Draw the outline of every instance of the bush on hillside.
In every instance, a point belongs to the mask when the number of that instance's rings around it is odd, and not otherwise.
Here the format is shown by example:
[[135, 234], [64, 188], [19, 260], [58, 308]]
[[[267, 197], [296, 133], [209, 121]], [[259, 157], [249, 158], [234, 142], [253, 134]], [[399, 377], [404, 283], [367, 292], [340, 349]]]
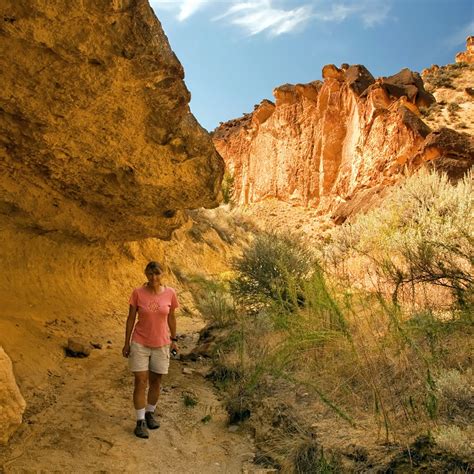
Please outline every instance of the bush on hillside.
[[456, 184], [452, 184], [446, 175], [422, 171], [408, 178], [380, 207], [359, 218], [355, 223], [342, 226], [336, 230], [332, 237], [333, 258], [343, 262], [351, 255], [368, 258], [374, 268], [393, 285], [393, 301], [397, 301], [399, 290], [405, 285], [413, 285], [424, 283], [448, 288], [462, 307], [469, 307], [472, 303], [474, 276], [473, 278], [474, 249], [473, 176], [471, 172]]
[[232, 282], [231, 289], [235, 298], [243, 302], [247, 308], [257, 310], [265, 306], [276, 303], [290, 310], [302, 303], [303, 287], [303, 281], [309, 274], [314, 266], [314, 257], [308, 248], [294, 236], [284, 236], [271, 233], [263, 233], [258, 235], [250, 246], [244, 250], [242, 257], [235, 262], [234, 268], [239, 272], [237, 278]]
[[214, 281], [201, 277], [196, 276], [189, 281], [194, 284], [194, 289], [196, 296], [196, 306], [206, 321], [218, 328], [222, 328], [234, 323], [236, 316], [235, 305], [229, 292], [225, 281]]
[[[457, 78], [460, 74], [459, 67], [451, 67], [447, 66], [435, 70], [431, 72], [424, 77], [425, 82], [427, 82], [431, 88], [449, 88], [454, 89], [453, 79]], [[430, 89], [430, 87], [427, 88]]]
[[222, 187], [223, 203], [227, 204], [231, 203], [233, 197], [234, 187], [234, 179], [233, 175], [226, 171], [224, 175], [222, 183]]

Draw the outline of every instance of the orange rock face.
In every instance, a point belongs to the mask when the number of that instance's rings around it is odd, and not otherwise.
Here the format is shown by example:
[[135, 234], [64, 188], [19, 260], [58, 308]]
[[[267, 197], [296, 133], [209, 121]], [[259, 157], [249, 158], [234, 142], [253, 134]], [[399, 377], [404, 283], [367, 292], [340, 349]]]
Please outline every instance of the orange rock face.
[[464, 62], [462, 63], [474, 64], [474, 36], [469, 36], [466, 41], [466, 51], [458, 53], [455, 59], [457, 63]]
[[[420, 118], [417, 104], [424, 105], [434, 102], [433, 96], [425, 91], [419, 74], [404, 70], [394, 76], [377, 80], [362, 66], [353, 66], [340, 69], [333, 65], [323, 68], [324, 83], [316, 82], [303, 85], [285, 85], [274, 90], [276, 105], [263, 103], [249, 116], [222, 125], [214, 131], [213, 139], [217, 149], [223, 157], [234, 176], [234, 198], [240, 205], [275, 198], [298, 205], [318, 208], [321, 213], [332, 213], [337, 221], [338, 210], [351, 208], [350, 213], [358, 211], [347, 204], [351, 201], [360, 203], [355, 208], [361, 209], [373, 194], [378, 194], [388, 185], [394, 184], [420, 148], [431, 131]], [[264, 111], [265, 121], [259, 120]]]
[[185, 85], [183, 68], [171, 49], [160, 24], [146, 0], [108, 0], [77, 2], [51, 2], [47, 0], [3, 0], [0, 6], [0, 81], [0, 214], [22, 226], [44, 233], [66, 233], [87, 240], [134, 240], [149, 237], [169, 238], [172, 231], [185, 221], [185, 209], [216, 206], [224, 164], [215, 151], [209, 135], [195, 120], [188, 107], [190, 95]]

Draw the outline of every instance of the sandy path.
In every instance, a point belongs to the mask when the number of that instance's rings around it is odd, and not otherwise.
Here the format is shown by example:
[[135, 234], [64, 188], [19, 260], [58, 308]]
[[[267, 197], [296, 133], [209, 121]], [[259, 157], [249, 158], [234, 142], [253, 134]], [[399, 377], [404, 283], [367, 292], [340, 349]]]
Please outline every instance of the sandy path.
[[[226, 422], [226, 415], [211, 384], [197, 372], [186, 376], [182, 372], [184, 362], [172, 360], [169, 374], [164, 383], [157, 411], [162, 427], [151, 432], [148, 440], [137, 439], [133, 434], [134, 414], [131, 402], [132, 379], [118, 348], [94, 350], [89, 358], [83, 359], [65, 358], [61, 370], [50, 375], [52, 391], [42, 394], [42, 406], [33, 407], [25, 415], [25, 421], [6, 448], [0, 449], [0, 472], [136, 472], [179, 473], [240, 473], [254, 453], [251, 441], [245, 434], [229, 432]], [[193, 391], [199, 403], [194, 407], [185, 407], [182, 392]], [[190, 348], [195, 338], [190, 335], [183, 340], [182, 349]], [[207, 414], [212, 418], [206, 424], [201, 421]], [[200, 368], [191, 362], [189, 367]]]

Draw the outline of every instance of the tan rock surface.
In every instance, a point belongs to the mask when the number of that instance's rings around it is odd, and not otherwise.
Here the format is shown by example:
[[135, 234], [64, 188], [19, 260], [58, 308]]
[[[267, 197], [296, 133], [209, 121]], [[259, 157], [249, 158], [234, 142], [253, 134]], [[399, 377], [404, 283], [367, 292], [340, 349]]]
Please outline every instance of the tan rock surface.
[[11, 361], [1, 345], [0, 347], [0, 435], [0, 444], [5, 444], [13, 433], [22, 422], [22, 417], [26, 404], [21, 394], [16, 382]]
[[[262, 123], [254, 117], [261, 112], [259, 108], [252, 115], [223, 124], [214, 131], [213, 138], [216, 147], [234, 176], [234, 199], [241, 205], [269, 200], [275, 198], [293, 205], [317, 208], [319, 214], [330, 214], [339, 223], [349, 215], [367, 208], [368, 204], [380, 198], [386, 187], [394, 184], [405, 171], [406, 166], [420, 150], [432, 129], [422, 121], [420, 108], [434, 103], [434, 97], [424, 89], [421, 76], [406, 69], [395, 75], [377, 80], [362, 65], [338, 67], [329, 64], [323, 70], [324, 83], [314, 82], [305, 86], [286, 84], [274, 90], [276, 105]], [[466, 170], [472, 163], [470, 152], [466, 152], [454, 168]], [[443, 154], [447, 156], [449, 145], [445, 140]], [[302, 92], [310, 90], [311, 94]]]
[[460, 132], [465, 132], [474, 136], [474, 96], [466, 92], [471, 88], [474, 83], [474, 64], [467, 65], [459, 64], [451, 64], [444, 66], [438, 66], [427, 69], [423, 77], [427, 88], [432, 92], [436, 99], [436, 103], [425, 109], [421, 108], [423, 115], [423, 120], [434, 130], [445, 127], [452, 128]]
[[45, 1], [7, 0], [1, 3], [0, 14], [3, 19], [0, 37], [0, 155], [1, 159], [0, 212], [20, 225], [44, 232], [64, 232], [88, 239], [130, 240], [153, 236], [168, 238], [172, 230], [184, 222], [183, 209], [215, 206], [223, 170], [222, 159], [216, 154], [208, 134], [198, 124], [188, 109], [190, 95], [183, 81], [184, 72], [147, 0], [49, 2]]

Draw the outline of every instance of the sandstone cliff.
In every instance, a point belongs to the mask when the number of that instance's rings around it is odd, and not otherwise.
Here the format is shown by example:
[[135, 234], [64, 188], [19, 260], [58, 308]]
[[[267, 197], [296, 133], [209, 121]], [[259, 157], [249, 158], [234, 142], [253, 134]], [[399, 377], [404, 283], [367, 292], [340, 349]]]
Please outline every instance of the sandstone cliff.
[[[0, 261], [0, 380], [0, 399], [5, 408], [0, 424], [0, 444], [6, 441], [22, 419], [26, 399], [29, 417], [49, 404], [43, 397], [60, 373], [64, 374], [64, 341], [75, 334], [93, 340], [113, 341], [117, 350], [122, 342], [124, 317], [131, 288], [143, 283], [143, 268], [148, 260], [160, 260], [167, 269], [168, 283], [179, 287], [172, 268], [215, 270], [223, 265], [216, 256], [227, 252], [215, 244], [215, 252], [208, 255], [209, 248], [198, 241], [194, 248], [183, 234], [190, 225], [187, 209], [216, 206], [224, 165], [206, 131], [195, 120], [188, 109], [190, 95], [184, 83], [184, 72], [147, 0], [95, 0], [47, 1], [5, 0], [0, 5]], [[161, 241], [187, 220], [172, 242]], [[10, 365], [23, 396], [17, 393]]]
[[24, 227], [36, 229], [40, 232], [64, 232], [86, 239], [130, 240], [153, 236], [165, 238], [184, 221], [183, 209], [215, 206], [223, 170], [222, 160], [216, 153], [209, 137], [189, 111], [190, 95], [183, 81], [183, 68], [170, 47], [160, 24], [146, 0], [111, 0], [52, 2], [45, 0], [5, 0], [0, 7], [0, 72], [2, 86], [0, 90], [0, 211], [3, 220], [9, 219]]
[[[331, 213], [337, 222], [341, 222], [351, 213], [368, 207], [387, 186], [395, 183], [406, 168], [413, 168], [425, 161], [449, 155], [450, 145], [445, 139], [440, 147], [428, 127], [421, 118], [420, 108], [429, 108], [435, 101], [434, 97], [424, 89], [421, 76], [406, 69], [393, 76], [376, 80], [365, 67], [344, 65], [340, 68], [330, 65], [323, 67], [323, 82], [317, 81], [308, 84], [284, 85], [274, 89], [275, 103], [265, 100], [250, 114], [222, 125], [215, 130], [213, 137], [216, 146], [234, 177], [234, 198], [240, 205], [275, 198], [293, 204], [315, 208], [321, 213]], [[461, 136], [453, 132], [463, 145], [461, 154], [451, 152], [456, 176], [469, 167], [474, 159], [472, 139], [466, 135]], [[424, 146], [425, 140], [429, 140], [430, 147]]]

